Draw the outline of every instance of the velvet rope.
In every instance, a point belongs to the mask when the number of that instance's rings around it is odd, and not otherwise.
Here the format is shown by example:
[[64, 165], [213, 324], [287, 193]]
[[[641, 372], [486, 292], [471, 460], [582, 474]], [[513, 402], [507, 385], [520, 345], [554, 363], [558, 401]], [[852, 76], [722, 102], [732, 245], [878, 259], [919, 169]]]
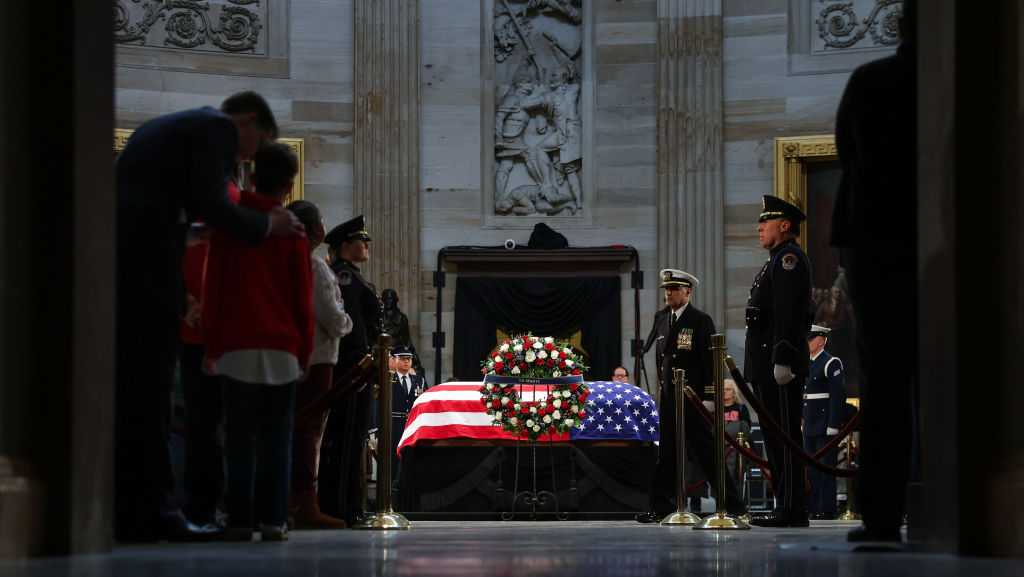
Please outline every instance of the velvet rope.
[[[834, 467], [820, 463], [815, 456], [809, 455], [804, 451], [802, 445], [798, 444], [788, 436], [761, 403], [759, 398], [752, 391], [731, 357], [727, 357], [726, 361], [731, 375], [737, 386], [758, 415], [760, 424], [765, 433], [778, 440], [782, 441], [799, 458], [807, 464], [821, 471], [834, 476], [847, 478], [854, 477], [858, 471], [850, 469]], [[857, 420], [855, 415], [835, 438], [819, 452], [830, 450], [832, 443], [838, 444], [839, 441], [850, 433]]]
[[359, 385], [368, 380], [373, 366], [373, 358], [369, 355], [365, 355], [362, 359], [343, 374], [333, 379], [333, 385], [332, 389], [324, 393], [319, 397], [296, 411], [297, 417], [307, 414], [314, 414], [325, 411], [335, 402], [345, 396]]

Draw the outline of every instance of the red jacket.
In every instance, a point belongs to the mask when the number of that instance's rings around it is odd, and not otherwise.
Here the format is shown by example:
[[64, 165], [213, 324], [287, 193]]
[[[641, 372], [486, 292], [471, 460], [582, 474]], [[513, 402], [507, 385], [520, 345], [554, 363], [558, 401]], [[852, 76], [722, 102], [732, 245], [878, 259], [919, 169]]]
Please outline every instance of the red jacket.
[[[202, 320], [207, 362], [213, 362], [226, 352], [253, 349], [279, 350], [294, 354], [302, 367], [306, 368], [312, 348], [314, 325], [310, 255], [308, 243], [305, 237], [269, 237], [257, 245], [252, 245], [222, 230], [215, 230], [211, 238], [205, 279]], [[240, 204], [264, 212], [281, 205], [278, 200], [243, 191]]]
[[[184, 286], [188, 295], [198, 300], [203, 296], [203, 285], [208, 253], [208, 242], [204, 240], [191, 245], [186, 248], [182, 261]], [[195, 327], [189, 326], [183, 318], [180, 324], [180, 334], [182, 342], [189, 344], [202, 344], [203, 340], [201, 320]], [[238, 204], [240, 199], [240, 189], [232, 179], [227, 186], [228, 199], [234, 204]]]

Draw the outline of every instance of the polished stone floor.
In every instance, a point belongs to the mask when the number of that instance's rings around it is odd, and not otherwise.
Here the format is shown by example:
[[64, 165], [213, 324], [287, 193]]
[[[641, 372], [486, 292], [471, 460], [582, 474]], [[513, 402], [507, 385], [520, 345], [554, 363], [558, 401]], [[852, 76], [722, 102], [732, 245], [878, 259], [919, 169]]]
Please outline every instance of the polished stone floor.
[[0, 563], [0, 575], [13, 577], [192, 576], [279, 576], [283, 577], [408, 576], [484, 577], [489, 576], [541, 577], [675, 575], [741, 577], [800, 577], [919, 576], [1019, 577], [1024, 574], [1022, 562], [970, 559], [913, 553], [851, 553], [845, 543], [845, 533], [853, 524], [819, 522], [807, 530], [758, 530], [720, 534], [623, 522], [417, 522], [411, 531], [384, 534], [352, 531], [322, 532], [294, 532], [287, 543], [159, 545], [118, 547], [112, 555]]

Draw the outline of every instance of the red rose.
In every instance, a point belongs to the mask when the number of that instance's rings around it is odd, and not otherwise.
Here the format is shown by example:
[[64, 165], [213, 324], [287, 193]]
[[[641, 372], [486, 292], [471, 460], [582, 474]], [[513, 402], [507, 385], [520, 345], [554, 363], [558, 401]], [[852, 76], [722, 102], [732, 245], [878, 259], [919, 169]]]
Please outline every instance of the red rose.
[[535, 364], [538, 366], [542, 366], [544, 365], [544, 361], [545, 360], [537, 358], [539, 359], [536, 359]]
[[491, 403], [492, 407], [496, 409], [500, 407], [500, 400], [498, 399], [494, 399]]
[[515, 357], [514, 356], [512, 352], [509, 352], [505, 353], [505, 357], [507, 360], [511, 360]]
[[547, 351], [551, 351], [554, 350], [555, 347], [553, 343], [546, 343], [544, 347]]
[[[571, 392], [575, 393], [579, 390], [579, 385], [576, 383], [572, 383], [571, 385], [570, 383], [570, 388]], [[565, 367], [563, 362], [561, 366]]]
[[[559, 361], [559, 367], [562, 368], [566, 368], [566, 364], [564, 360], [560, 360], [562, 361]], [[574, 388], [573, 390], [575, 390]]]
[[522, 370], [526, 370], [527, 366], [527, 364], [526, 363], [521, 361], [519, 364], [520, 369]]
[[581, 375], [581, 373], [580, 369], [573, 369], [572, 374], [575, 375]]
[[496, 362], [495, 361], [494, 367], [495, 372], [503, 370], [504, 366], [504, 363], [500, 361]]
[[578, 413], [579, 418], [582, 419], [586, 417], [586, 413], [584, 410], [580, 410]]
[[527, 406], [523, 405], [522, 404], [520, 412], [524, 414], [525, 414], [529, 413], [529, 409]]

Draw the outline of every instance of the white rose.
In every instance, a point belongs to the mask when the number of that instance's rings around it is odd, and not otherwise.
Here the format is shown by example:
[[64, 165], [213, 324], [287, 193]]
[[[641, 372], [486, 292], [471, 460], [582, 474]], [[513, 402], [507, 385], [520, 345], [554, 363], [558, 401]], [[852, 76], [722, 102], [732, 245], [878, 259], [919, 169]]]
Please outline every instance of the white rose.
[[493, 390], [494, 386], [493, 384], [489, 383], [488, 382], [485, 386], [485, 388], [488, 392], [489, 391]]
[[537, 352], [537, 357], [541, 359], [546, 359], [548, 356], [547, 351], [543, 350], [541, 350], [538, 354]]
[[530, 413], [532, 414], [536, 414], [537, 412], [537, 407], [535, 406], [531, 406], [530, 409]]
[[538, 425], [534, 425], [532, 428], [533, 433], [534, 432], [538, 432], [540, 431], [540, 427]]
[[517, 423], [517, 419], [516, 417], [512, 417], [509, 419], [509, 423], [512, 425], [516, 425]]
[[543, 418], [543, 422], [546, 423], [551, 423], [552, 419], [553, 418], [549, 415], [545, 415]]
[[564, 390], [563, 392], [562, 390], [562, 395], [564, 398], [568, 398], [571, 397], [572, 394], [570, 390]]
[[559, 352], [556, 350], [552, 350], [550, 354], [550, 357], [553, 359], [557, 359], [559, 356]]
[[500, 402], [501, 402], [502, 405], [507, 405], [510, 401], [511, 400], [507, 397], [502, 397]]
[[528, 427], [532, 427], [534, 426], [534, 422], [532, 419], [528, 419], [526, 422], [526, 426]]
[[533, 345], [533, 348], [536, 349], [543, 349], [543, 344], [539, 341], [535, 341]]
[[561, 419], [561, 415], [560, 411], [557, 410], [551, 415], [554, 420], [559, 420]]
[[516, 375], [520, 374], [521, 372], [520, 368], [518, 366], [514, 366], [511, 371], [511, 374]]
[[544, 343], [553, 343], [554, 341], [555, 340], [551, 337], [545, 337], [544, 339]]
[[502, 353], [508, 352], [509, 348], [509, 345], [507, 344], [502, 344], [499, 350]]
[[570, 368], [572, 368], [573, 367], [575, 363], [570, 359], [566, 360], [565, 359], [566, 366]]
[[560, 408], [562, 403], [560, 399], [555, 399], [552, 404], [556, 409]]
[[567, 356], [568, 356], [571, 354], [571, 350], [568, 348], [563, 348], [562, 351], [563, 354]]
[[573, 427], [574, 423], [574, 420], [572, 419], [566, 419], [564, 422], [567, 427]]
[[493, 360], [496, 362], [500, 362], [502, 361], [502, 357], [498, 355], [496, 355]]
[[513, 346], [513, 351], [519, 353], [517, 352], [522, 352], [523, 348], [522, 344], [517, 344]]
[[520, 403], [515, 403], [513, 406], [513, 407], [515, 411], [519, 411], [521, 408], [521, 407]]
[[570, 406], [570, 411], [573, 413], [578, 413], [578, 406], [574, 404]]
[[528, 363], [533, 363], [536, 359], [536, 354], [531, 350], [526, 353], [525, 357], [525, 361]]

